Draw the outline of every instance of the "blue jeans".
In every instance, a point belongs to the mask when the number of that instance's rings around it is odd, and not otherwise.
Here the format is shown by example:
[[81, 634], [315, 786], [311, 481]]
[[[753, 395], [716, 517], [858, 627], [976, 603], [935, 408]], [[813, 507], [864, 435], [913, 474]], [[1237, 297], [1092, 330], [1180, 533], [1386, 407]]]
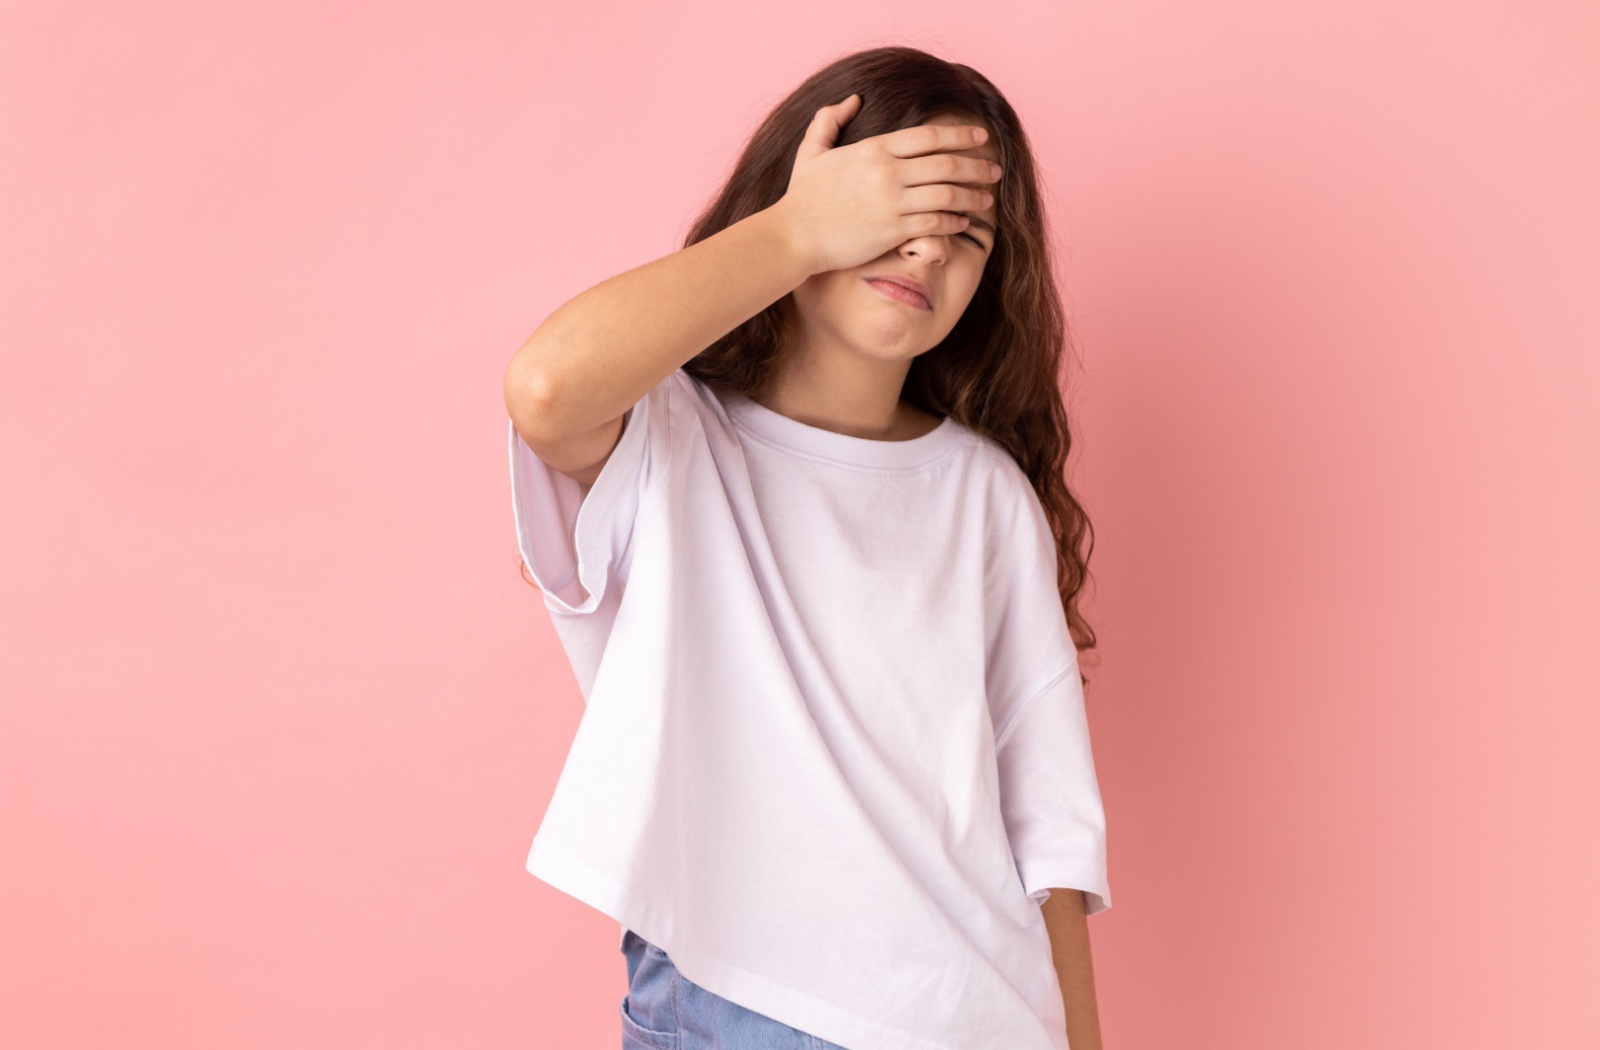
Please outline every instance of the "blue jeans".
[[629, 990], [621, 1002], [622, 1050], [846, 1050], [841, 1046], [806, 1033], [734, 1003], [685, 979], [664, 951], [629, 930], [624, 933], [622, 948], [627, 964]]

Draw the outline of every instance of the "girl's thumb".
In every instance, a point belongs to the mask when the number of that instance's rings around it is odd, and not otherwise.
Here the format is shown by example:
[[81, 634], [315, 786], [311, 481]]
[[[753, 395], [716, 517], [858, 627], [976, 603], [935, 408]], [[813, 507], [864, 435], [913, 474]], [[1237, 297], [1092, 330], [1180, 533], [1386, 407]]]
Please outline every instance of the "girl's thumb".
[[799, 150], [800, 156], [805, 157], [817, 155], [834, 147], [841, 129], [854, 115], [860, 104], [860, 94], [852, 94], [840, 103], [824, 107], [818, 110], [807, 130]]

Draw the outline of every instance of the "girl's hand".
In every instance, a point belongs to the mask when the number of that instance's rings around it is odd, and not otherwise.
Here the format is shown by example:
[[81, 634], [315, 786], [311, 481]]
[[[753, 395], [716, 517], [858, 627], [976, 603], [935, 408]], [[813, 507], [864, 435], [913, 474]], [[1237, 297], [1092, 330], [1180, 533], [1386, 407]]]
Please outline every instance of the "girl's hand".
[[980, 145], [986, 132], [971, 125], [918, 125], [834, 148], [841, 129], [859, 110], [860, 97], [854, 93], [841, 103], [818, 110], [799, 147], [786, 194], [771, 210], [781, 218], [812, 273], [849, 268], [869, 262], [906, 241], [920, 236], [956, 234], [969, 224], [957, 211], [980, 211], [990, 205], [986, 191], [958, 184], [992, 183], [1000, 177], [999, 167], [985, 159], [961, 156], [949, 151], [972, 149]]

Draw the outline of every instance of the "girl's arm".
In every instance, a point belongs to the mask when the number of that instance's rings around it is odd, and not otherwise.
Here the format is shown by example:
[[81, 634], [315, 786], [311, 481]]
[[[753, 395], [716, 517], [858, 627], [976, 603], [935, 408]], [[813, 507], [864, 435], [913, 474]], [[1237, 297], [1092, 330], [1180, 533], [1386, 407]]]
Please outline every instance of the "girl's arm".
[[621, 434], [621, 416], [662, 379], [720, 337], [800, 285], [812, 272], [812, 262], [799, 246], [781, 210], [768, 207], [695, 244], [611, 278], [578, 295], [550, 315], [516, 353], [505, 374], [505, 403], [518, 431], [542, 460], [589, 483]]
[[1054, 963], [1063, 997], [1066, 1016], [1068, 1040], [1072, 1050], [1102, 1050], [1084, 898], [1081, 890], [1053, 888], [1041, 907], [1049, 933]]

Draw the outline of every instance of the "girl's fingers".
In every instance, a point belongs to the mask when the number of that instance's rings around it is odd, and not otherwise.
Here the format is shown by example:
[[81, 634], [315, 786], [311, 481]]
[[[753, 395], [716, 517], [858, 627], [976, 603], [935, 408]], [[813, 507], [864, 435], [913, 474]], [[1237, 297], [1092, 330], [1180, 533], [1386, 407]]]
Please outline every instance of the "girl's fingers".
[[999, 166], [984, 158], [968, 157], [953, 153], [942, 153], [905, 159], [898, 166], [904, 186], [913, 186], [943, 183], [970, 184], [982, 184], [996, 182], [1000, 176]]
[[987, 191], [948, 184], [908, 187], [902, 195], [900, 207], [903, 213], [924, 212], [939, 212], [952, 214], [962, 212], [981, 212], [992, 204], [992, 199], [984, 201]]
[[970, 149], [982, 144], [987, 134], [984, 128], [972, 125], [917, 125], [887, 133], [882, 136], [885, 146], [892, 155], [903, 158], [914, 157], [937, 152]]
[[910, 213], [904, 216], [905, 238], [909, 239], [921, 236], [949, 235], [961, 232], [968, 227], [970, 221], [964, 216], [945, 211], [933, 210]]

